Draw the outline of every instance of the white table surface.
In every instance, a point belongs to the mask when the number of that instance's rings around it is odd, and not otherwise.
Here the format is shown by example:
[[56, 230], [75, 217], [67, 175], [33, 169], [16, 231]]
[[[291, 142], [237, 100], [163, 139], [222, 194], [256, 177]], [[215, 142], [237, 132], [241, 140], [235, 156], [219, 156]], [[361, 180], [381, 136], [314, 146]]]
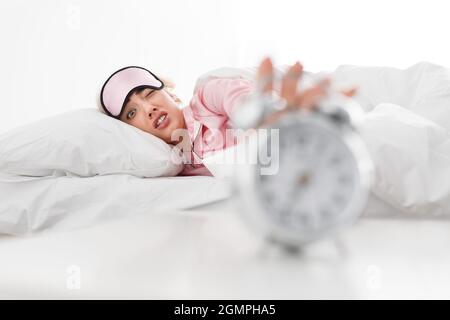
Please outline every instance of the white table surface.
[[299, 255], [290, 255], [267, 245], [241, 221], [231, 202], [223, 202], [185, 211], [154, 213], [125, 220], [119, 220], [88, 228], [69, 232], [41, 234], [26, 238], [0, 237], [0, 298], [85, 299], [103, 298], [146, 299], [280, 299], [357, 298], [450, 298], [450, 220], [420, 220], [365, 218], [344, 232], [336, 239], [326, 239], [309, 246]]

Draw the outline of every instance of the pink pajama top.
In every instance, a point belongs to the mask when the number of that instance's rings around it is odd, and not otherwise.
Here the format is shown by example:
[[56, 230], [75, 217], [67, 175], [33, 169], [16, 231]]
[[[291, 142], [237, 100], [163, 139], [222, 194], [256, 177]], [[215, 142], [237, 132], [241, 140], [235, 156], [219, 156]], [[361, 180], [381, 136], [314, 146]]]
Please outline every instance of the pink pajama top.
[[192, 148], [192, 159], [197, 159], [196, 163], [192, 160], [192, 164], [185, 164], [183, 171], [178, 175], [212, 175], [208, 169], [201, 163], [201, 159], [210, 152], [224, 149], [235, 144], [236, 140], [231, 136], [226, 137], [226, 129], [232, 128], [230, 116], [235, 108], [253, 89], [253, 82], [249, 80], [238, 78], [212, 78], [196, 88], [193, 96], [188, 106], [182, 109]]

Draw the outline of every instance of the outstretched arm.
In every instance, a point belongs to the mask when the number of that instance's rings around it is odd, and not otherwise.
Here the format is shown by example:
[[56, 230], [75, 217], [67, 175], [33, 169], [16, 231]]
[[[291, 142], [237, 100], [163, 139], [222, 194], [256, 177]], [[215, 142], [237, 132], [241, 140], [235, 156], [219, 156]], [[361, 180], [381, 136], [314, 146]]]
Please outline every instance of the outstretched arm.
[[236, 107], [251, 93], [254, 88], [254, 84], [252, 81], [239, 78], [211, 78], [202, 85], [198, 87], [191, 101], [191, 107], [196, 118], [208, 118], [209, 121], [212, 121], [214, 126], [218, 127], [228, 120]]

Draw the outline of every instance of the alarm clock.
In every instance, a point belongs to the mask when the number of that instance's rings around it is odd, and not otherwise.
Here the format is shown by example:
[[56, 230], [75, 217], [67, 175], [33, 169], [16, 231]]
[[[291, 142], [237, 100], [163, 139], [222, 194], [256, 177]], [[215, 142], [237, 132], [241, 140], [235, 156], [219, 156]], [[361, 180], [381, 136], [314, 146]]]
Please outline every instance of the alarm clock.
[[[238, 206], [240, 214], [250, 227], [257, 231], [270, 241], [291, 247], [298, 247], [330, 235], [352, 224], [360, 217], [365, 206], [373, 179], [373, 165], [368, 151], [358, 131], [357, 123], [360, 119], [362, 110], [353, 99], [337, 94], [330, 94], [311, 111], [294, 110], [286, 112], [273, 123], [257, 130], [268, 130], [264, 135], [255, 134], [258, 155], [270, 155], [272, 168], [277, 170], [268, 170], [267, 163], [258, 160], [253, 163], [247, 163], [234, 166], [232, 183], [234, 195], [239, 198]], [[235, 117], [237, 127], [246, 128], [254, 126], [270, 113], [280, 110], [280, 100], [267, 95], [253, 94], [238, 108]], [[278, 134], [269, 134], [274, 129]]]

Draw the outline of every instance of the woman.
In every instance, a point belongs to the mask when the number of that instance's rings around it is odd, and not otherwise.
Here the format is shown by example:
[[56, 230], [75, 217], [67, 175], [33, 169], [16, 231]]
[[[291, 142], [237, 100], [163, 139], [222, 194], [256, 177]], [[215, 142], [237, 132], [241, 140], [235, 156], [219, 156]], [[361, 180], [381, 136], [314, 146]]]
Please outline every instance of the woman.
[[[134, 126], [159, 138], [170, 144], [178, 145], [182, 143], [190, 150], [185, 168], [180, 175], [212, 175], [201, 162], [202, 157], [209, 152], [224, 149], [234, 144], [237, 140], [226, 138], [227, 130], [233, 127], [231, 117], [237, 107], [258, 85], [263, 93], [270, 94], [274, 91], [273, 80], [274, 69], [270, 58], [265, 58], [260, 64], [257, 72], [255, 82], [243, 79], [229, 78], [212, 79], [197, 87], [189, 104], [183, 108], [179, 107], [180, 101], [167, 87], [165, 83], [150, 71], [140, 67], [129, 67], [118, 70], [105, 81], [100, 96], [100, 100], [103, 111], [110, 116]], [[298, 83], [304, 67], [297, 61], [283, 76], [280, 92], [276, 92], [288, 105], [306, 109], [311, 108], [325, 95], [329, 80], [327, 79], [306, 90], [298, 90]], [[280, 112], [265, 120], [263, 124], [267, 124], [284, 111]], [[354, 94], [354, 89], [342, 93], [350, 96]]]

